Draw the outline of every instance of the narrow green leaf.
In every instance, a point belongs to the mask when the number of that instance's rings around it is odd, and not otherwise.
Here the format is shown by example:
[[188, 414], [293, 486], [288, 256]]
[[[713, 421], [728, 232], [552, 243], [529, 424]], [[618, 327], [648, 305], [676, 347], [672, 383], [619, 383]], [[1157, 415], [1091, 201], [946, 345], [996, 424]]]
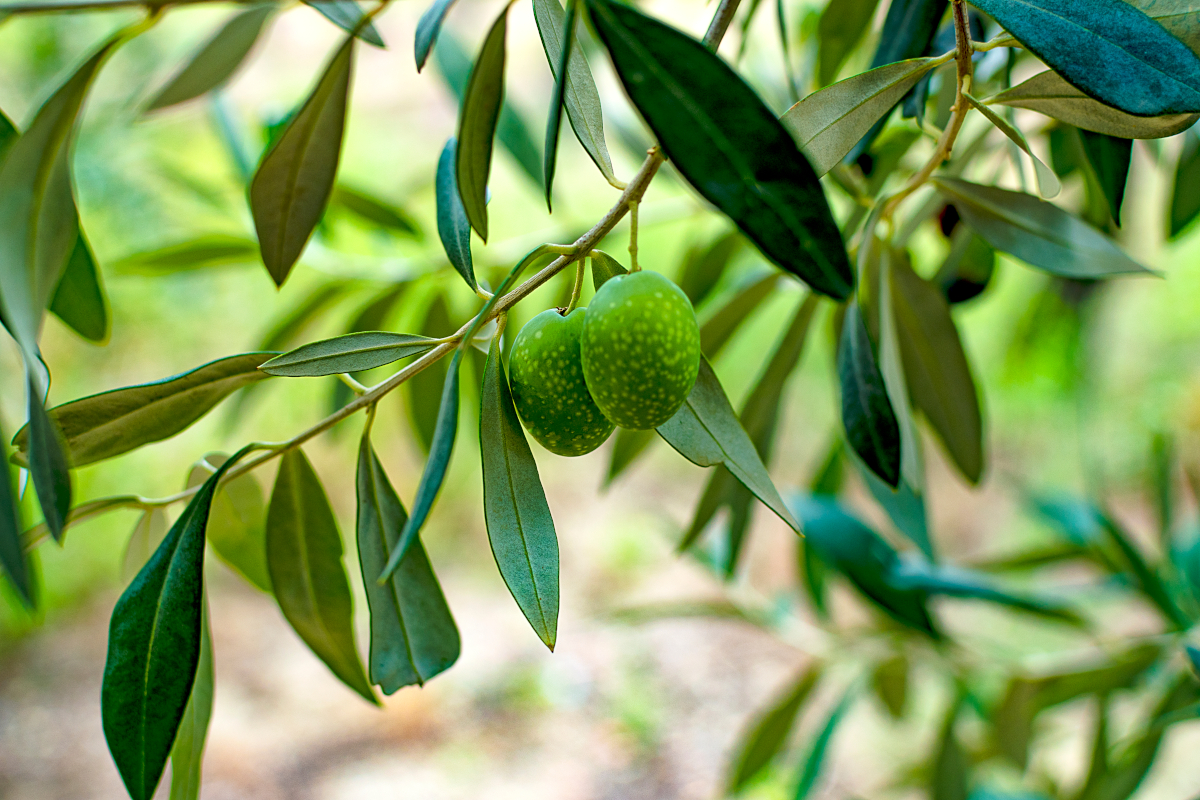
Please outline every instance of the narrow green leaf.
[[818, 83], [823, 87], [835, 79], [841, 67], [871, 25], [879, 0], [830, 0], [821, 14], [817, 27], [818, 55]]
[[991, 245], [1049, 273], [1066, 277], [1098, 279], [1124, 274], [1147, 273], [1146, 268], [1131, 260], [1113, 241], [1082, 221], [1054, 205], [1022, 193], [945, 177], [937, 177], [932, 180], [939, 190], [954, 203], [965, 222]]
[[719, 236], [706, 244], [693, 246], [688, 251], [679, 272], [680, 277], [678, 283], [694, 306], [698, 306], [709, 294], [719, 281], [733, 259], [741, 249], [743, 239], [738, 231], [732, 230]]
[[824, 175], [844, 158], [873, 126], [897, 104], [919, 80], [938, 64], [934, 58], [917, 58], [883, 66], [847, 79], [812, 94], [794, 105], [781, 117], [781, 121], [803, 151], [818, 175]]
[[778, 282], [778, 274], [768, 274], [746, 285], [735, 294], [720, 308], [707, 318], [701, 328], [701, 350], [709, 359], [715, 359], [735, 332], [772, 293]]
[[1119, 227], [1121, 220], [1121, 212], [1132, 155], [1132, 139], [1120, 138], [1084, 130], [1080, 132], [1085, 152], [1107, 204], [1109, 212]]
[[244, 449], [229, 460], [203, 484], [156, 551], [116, 603], [111, 620], [101, 698], [103, 729], [114, 760], [132, 800], [151, 800], [174, 743], [194, 685], [201, 653], [203, 590], [204, 532], [212, 499], [221, 476], [249, 449]]
[[1146, 14], [1123, 0], [977, 0], [974, 5], [994, 18], [1045, 63], [1079, 89], [1106, 104], [1137, 116], [1200, 112], [1200, 58]]
[[1039, 194], [1046, 199], [1056, 197], [1061, 191], [1061, 184], [1054, 172], [1040, 159], [1033, 152], [1027, 140], [1021, 131], [1002, 117], [997, 114], [986, 105], [967, 94], [968, 101], [978, 110], [996, 127], [1002, 132], [1021, 150], [1031, 159], [1034, 165]]
[[794, 800], [803, 800], [809, 796], [817, 783], [824, 765], [830, 741], [853, 700], [852, 690], [848, 690], [831, 713], [810, 747], [801, 769]]
[[1151, 439], [1149, 472], [1150, 473], [1149, 490], [1158, 524], [1159, 538], [1165, 548], [1170, 548], [1174, 529], [1178, 504], [1175, 488], [1175, 478], [1178, 465], [1175, 438], [1157, 431]]
[[618, 428], [614, 436], [608, 469], [604, 482], [605, 488], [609, 485], [642, 454], [650, 443], [654, 441], [655, 431], [642, 431]]
[[602, 251], [594, 250], [591, 259], [594, 289], [598, 290], [608, 279], [621, 274], [629, 274], [627, 270], [613, 257]]
[[854, 279], [841, 237], [815, 173], [786, 130], [752, 90], [724, 61], [702, 44], [672, 28], [612, 0], [586, 0], [591, 19], [609, 51], [626, 90], [676, 168], [698, 192], [734, 221], [771, 261], [828, 296], [844, 300], [853, 290]]
[[285, 281], [324, 213], [333, 188], [341, 150], [351, 78], [354, 37], [342, 44], [329, 62], [316, 86], [306, 101], [294, 114], [258, 167], [250, 186], [250, 202], [264, 264], [278, 287]]
[[782, 501], [753, 443], [736, 416], [722, 387], [707, 360], [702, 357], [697, 382], [683, 406], [669, 421], [658, 428], [659, 435], [682, 455], [697, 465], [706, 467], [722, 464], [761, 501], [799, 534], [799, 525]]
[[1170, 624], [1181, 630], [1185, 629], [1191, 624], [1178, 606], [1158, 572], [1148, 564], [1137, 547], [1126, 532], [1108, 515], [1102, 515], [1101, 520], [1102, 530], [1110, 541], [1115, 544], [1140, 590], [1151, 603], [1156, 606]]
[[[573, 38], [563, 97], [568, 118], [577, 138], [604, 177], [611, 183], [617, 183], [605, 141], [601, 101], [588, 62], [577, 39]], [[565, 29], [565, 14], [558, 0], [534, 0], [533, 9], [543, 47], [557, 82], [561, 73], [559, 57], [562, 52], [563, 33]]]
[[[575, 42], [575, 28], [578, 18], [578, 0], [567, 0], [568, 7], [564, 15], [557, 52], [552, 54], [547, 49], [547, 55], [551, 62], [555, 83], [547, 123], [544, 150], [543, 182], [548, 210], [552, 210], [552, 187], [557, 158], [557, 152], [564, 100], [570, 78], [568, 73], [571, 52]], [[558, 8], [558, 0], [551, 0], [554, 6]]]
[[[439, 410], [447, 374], [447, 361], [443, 359], [436, 362], [410, 379], [405, 390], [409, 420], [421, 449], [428, 453], [435, 435]], [[438, 292], [427, 308], [421, 330], [423, 337], [440, 338], [453, 334], [457, 328], [450, 319], [448, 307], [444, 295]]]
[[416, 29], [414, 49], [416, 64], [418, 72], [423, 68], [436, 41], [445, 17], [456, 0], [435, 0], [421, 16]]
[[359, 559], [371, 617], [369, 669], [371, 681], [389, 695], [404, 686], [423, 683], [450, 667], [459, 658], [460, 636], [424, 549], [418, 538], [401, 561], [394, 575], [383, 586], [378, 582], [390, 550], [394, 548], [407, 519], [406, 513], [370, 443], [368, 429], [364, 434], [359, 451], [357, 474], [357, 534]]
[[764, 712], [757, 714], [753, 725], [740, 738], [739, 753], [728, 782], [728, 792], [733, 795], [742, 790], [784, 747], [798, 715], [811, 693], [822, 673], [822, 664], [814, 663], [787, 687]]
[[0, 164], [0, 311], [23, 351], [27, 363], [36, 358], [37, 342], [44, 311], [63, 273], [79, 232], [69, 173], [69, 151], [76, 120], [95, 75], [122, 35], [118, 34], [101, 47], [60, 86], [40, 108], [28, 128], [8, 148], [7, 155]]
[[71, 505], [71, 485], [70, 468], [62, 432], [58, 422], [44, 407], [40, 392], [35, 385], [35, 379], [31, 374], [27, 382], [29, 422], [21, 431], [28, 431], [28, 466], [47, 528], [56, 541], [62, 541]]
[[459, 118], [455, 164], [458, 189], [470, 225], [486, 243], [488, 230], [487, 213], [487, 187], [493, 151], [493, 142], [503, 100], [506, 47], [507, 16], [510, 5], [506, 4], [489, 31], [472, 68], [463, 97]]
[[[120, 574], [123, 584], [131, 581], [149, 560], [167, 534], [168, 528], [166, 516], [161, 507], [144, 511], [135, 526], [127, 543], [122, 559]], [[77, 515], [73, 509], [72, 522]]]
[[111, 328], [107, 297], [101, 281], [99, 269], [87, 240], [80, 230], [67, 265], [50, 301], [49, 310], [85, 339], [95, 343], [107, 342]]
[[1187, 136], [1175, 174], [1169, 217], [1169, 233], [1172, 238], [1178, 237], [1200, 214], [1200, 138]]
[[386, 365], [404, 358], [425, 353], [437, 345], [438, 341], [423, 336], [377, 331], [365, 331], [347, 334], [308, 344], [265, 362], [258, 368], [271, 375], [293, 377], [325, 376], [367, 370]]
[[987, 577], [962, 568], [934, 567], [915, 561], [903, 561], [896, 564], [888, 575], [888, 581], [894, 587], [901, 590], [915, 590], [928, 594], [986, 601], [1075, 625], [1081, 625], [1082, 621], [1077, 612], [1063, 601], [1047, 596], [1018, 593], [1003, 589]]
[[351, 286], [347, 281], [330, 281], [317, 287], [288, 312], [271, 325], [262, 337], [256, 349], [261, 352], [277, 351], [290, 345], [333, 303], [340, 299]]
[[481, 393], [480, 442], [482, 457], [485, 519], [492, 551], [499, 569], [513, 597], [538, 636], [552, 651], [555, 645], [559, 604], [559, 549], [553, 521], [534, 459], [521, 427], [501, 361], [499, 338], [493, 339], [485, 369]]
[[893, 301], [893, 269], [909, 257], [906, 252], [880, 246], [864, 245], [859, 249], [869, 256], [872, 249], [879, 249], [878, 346], [878, 363], [886, 391], [900, 431], [900, 479], [919, 493], [924, 489], [924, 469], [920, 439], [916, 426], [907, 378], [903, 367]]
[[257, 41], [264, 26], [276, 9], [272, 3], [251, 7], [232, 17], [208, 40], [156, 95], [147, 106], [147, 111], [153, 111], [188, 101], [224, 85], [240, 67]]
[[360, 219], [382, 230], [418, 239], [423, 237], [418, 223], [403, 210], [368, 193], [339, 184], [335, 184], [330, 199], [330, 204], [344, 209]]
[[158, 249], [130, 255], [118, 260], [113, 266], [118, 272], [155, 276], [231, 264], [249, 263], [257, 259], [259, 248], [255, 241], [248, 238], [218, 235], [207, 236]]
[[919, 494], [904, 480], [894, 489], [886, 484], [867, 467], [859, 463], [859, 472], [871, 495], [883, 509], [898, 531], [915, 544], [932, 563], [937, 560], [936, 552], [928, 528], [928, 518], [923, 495]]
[[199, 800], [200, 793], [203, 756], [213, 705], [214, 684], [215, 680], [210, 625], [206, 600], [202, 605], [199, 658], [190, 697], [186, 706], [171, 753], [171, 779], [169, 800]]
[[293, 449], [283, 455], [267, 513], [266, 536], [267, 561], [274, 594], [285, 617], [306, 645], [350, 688], [372, 703], [378, 703], [369, 683], [355, 646], [350, 587], [343, 562], [343, 546], [334, 515], [318, 476], [301, 450]]
[[1196, 114], [1177, 114], [1149, 117], [1132, 115], [1089, 97], [1052, 70], [1046, 70], [991, 98], [986, 102], [1033, 110], [1083, 129], [1123, 138], [1140, 139], [1160, 138], [1173, 135], [1191, 127], [1200, 117]]
[[983, 427], [977, 391], [948, 303], [937, 287], [917, 275], [906, 259], [892, 259], [891, 299], [907, 386], [914, 406], [922, 411], [964, 477], [973, 484], [977, 484], [983, 472]]
[[473, 290], [478, 287], [474, 273], [470, 241], [471, 227], [457, 184], [456, 154], [457, 140], [452, 136], [447, 142], [440, 156], [436, 176], [436, 200], [438, 233], [445, 252], [451, 264]]
[[960, 702], [956, 697], [944, 720], [933, 762], [930, 789], [930, 800], [968, 800], [969, 784], [969, 765], [968, 757], [955, 732], [955, 725], [959, 712]]
[[[265, 520], [266, 508], [261, 487], [253, 474], [248, 473], [223, 483], [216, 493], [212, 502], [206, 533], [207, 540], [220, 559], [254, 586], [265, 592], [272, 592], [267, 560], [265, 535]], [[226, 461], [226, 456], [219, 454], [209, 454], [189, 472], [187, 484], [189, 488], [200, 484]]]
[[[69, 452], [71, 465], [77, 467], [116, 456], [150, 443], [166, 439], [184, 430], [203, 416], [233, 391], [268, 377], [257, 368], [275, 353], [258, 352], [227, 357], [202, 366], [186, 373], [156, 382], [117, 389], [83, 398], [52, 408], [50, 415], [61, 429]], [[14, 438], [14, 443], [22, 454], [28, 451], [28, 428], [22, 428]]]
[[364, 13], [358, 3], [353, 0], [301, 0], [307, 5], [313, 8], [347, 33], [355, 34], [359, 39], [379, 48], [386, 48], [385, 43], [373, 23], [369, 21], [363, 26]]
[[841, 395], [842, 419], [848, 443], [870, 469], [891, 487], [899, 486], [901, 458], [901, 432], [881, 374], [867, 329], [857, 304], [847, 307], [837, 356]]
[[0, 511], [0, 565], [28, 609], [36, 608], [37, 596], [35, 574], [23, 547], [21, 514], [7, 459], [0, 444]]
[[909, 662], [904, 653], [900, 652], [878, 663], [873, 670], [871, 677], [872, 687], [891, 717], [896, 720], [902, 719], [907, 702], [909, 678]]

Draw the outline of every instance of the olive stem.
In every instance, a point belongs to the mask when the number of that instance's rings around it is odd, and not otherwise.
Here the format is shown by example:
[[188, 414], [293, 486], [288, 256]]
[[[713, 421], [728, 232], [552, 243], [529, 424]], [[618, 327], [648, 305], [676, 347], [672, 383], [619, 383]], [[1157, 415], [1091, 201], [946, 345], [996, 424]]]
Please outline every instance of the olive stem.
[[580, 257], [577, 262], [576, 274], [571, 296], [568, 305], [562, 315], [567, 316], [577, 308], [579, 301], [581, 297], [585, 273], [586, 258]]
[[631, 259], [631, 272], [636, 272], [640, 271], [640, 267], [638, 263], [638, 244], [637, 240], [638, 232], [638, 200], [631, 200], [629, 203], [630, 225], [629, 244], [628, 249]]

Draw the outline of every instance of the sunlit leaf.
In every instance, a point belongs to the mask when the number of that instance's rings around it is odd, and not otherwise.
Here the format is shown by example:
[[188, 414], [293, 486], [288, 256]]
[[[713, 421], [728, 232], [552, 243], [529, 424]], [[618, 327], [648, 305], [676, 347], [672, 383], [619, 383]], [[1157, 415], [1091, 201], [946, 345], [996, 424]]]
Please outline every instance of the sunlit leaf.
[[343, 546], [334, 515], [319, 478], [300, 449], [291, 449], [283, 455], [267, 513], [266, 534], [267, 561], [273, 590], [282, 612], [298, 635], [341, 681], [370, 702], [377, 703], [356, 649], [350, 588], [343, 562]]
[[1039, 194], [1046, 199], [1056, 197], [1061, 191], [1061, 184], [1055, 174], [1033, 151], [1023, 133], [1017, 128], [992, 110], [986, 105], [972, 98], [968, 98], [972, 105], [978, 110], [1033, 161]]
[[202, 606], [199, 659], [192, 688], [171, 753], [171, 779], [169, 800], [199, 800], [200, 793], [203, 756], [213, 705], [214, 684], [215, 680], [211, 636], [207, 607], [206, 602]]
[[586, 0], [592, 21], [609, 51], [626, 90], [675, 167], [698, 192], [734, 221], [770, 260], [824, 294], [843, 300], [852, 292], [854, 278], [841, 237], [816, 174], [787, 131], [751, 89], [722, 59], [698, 41], [625, 5], [606, 0]]
[[250, 202], [264, 264], [277, 286], [281, 286], [288, 276], [325, 211], [334, 183], [340, 156], [350, 84], [354, 38], [348, 38], [335, 53], [309, 97], [295, 113], [259, 165], [250, 186]]
[[480, 433], [483, 473], [484, 510], [489, 539], [497, 565], [513, 597], [538, 636], [552, 651], [555, 645], [559, 605], [559, 550], [554, 525], [535, 462], [519, 421], [501, 359], [499, 338], [493, 340], [485, 368], [481, 394]]
[[608, 279], [620, 274], [628, 274], [628, 272], [618, 261], [602, 251], [594, 250], [591, 259], [594, 289], [598, 290]]
[[487, 186], [491, 165], [494, 140], [504, 94], [507, 17], [510, 6], [506, 4], [489, 31], [472, 68], [463, 97], [459, 117], [455, 163], [458, 190], [470, 225], [486, 243], [488, 233], [487, 200]]
[[335, 375], [371, 369], [389, 364], [404, 358], [425, 353], [438, 344], [437, 340], [411, 334], [400, 334], [382, 331], [366, 331], [347, 334], [308, 344], [265, 362], [259, 368], [270, 375], [294, 377]]
[[389, 695], [406, 685], [421, 684], [450, 667], [458, 658], [460, 651], [459, 633], [420, 540], [415, 541], [391, 578], [382, 585], [378, 582], [390, 550], [395, 547], [408, 517], [370, 443], [368, 430], [364, 434], [359, 451], [357, 473], [357, 534], [359, 559], [371, 617], [369, 679]]
[[347, 33], [354, 33], [362, 40], [377, 47], [384, 48], [385, 44], [377, 29], [372, 22], [361, 24], [365, 15], [358, 3], [354, 0], [301, 0], [307, 5], [313, 8]]
[[95, 343], [102, 343], [108, 340], [111, 324], [106, 293], [100, 278], [100, 272], [93, 253], [81, 230], [66, 266], [50, 301], [49, 310], [84, 338]]
[[878, 663], [873, 670], [871, 677], [872, 687], [892, 718], [897, 720], [902, 719], [907, 702], [909, 677], [909, 661], [903, 653], [899, 653]]
[[265, 24], [277, 8], [272, 3], [251, 7], [231, 18], [210, 38], [155, 96], [147, 106], [149, 112], [193, 99], [225, 84], [243, 63], [256, 42]]
[[[216, 493], [212, 502], [206, 533], [206, 538], [219, 558], [257, 588], [269, 593], [271, 586], [266, 554], [265, 533], [265, 518], [266, 508], [261, 487], [253, 474], [248, 473], [223, 483]], [[187, 483], [188, 487], [200, 485], [217, 468], [225, 462], [225, 456], [211, 453], [190, 471]]]
[[338, 184], [333, 187], [329, 205], [342, 208], [362, 220], [382, 230], [413, 238], [420, 239], [422, 235], [418, 223], [403, 210], [363, 191]]
[[[123, 584], [131, 581], [149, 560], [167, 534], [168, 526], [165, 513], [160, 507], [143, 511], [136, 524], [127, 543], [122, 559], [120, 574]], [[76, 516], [73, 509], [72, 517]]]
[[118, 272], [149, 275], [159, 275], [223, 265], [249, 263], [256, 260], [259, 252], [258, 244], [253, 239], [219, 235], [211, 235], [150, 251], [130, 255], [116, 261], [113, 266]]
[[758, 714], [754, 723], [740, 738], [739, 753], [728, 782], [729, 794], [736, 794], [750, 782], [783, 748], [800, 712], [822, 673], [822, 665], [817, 663], [807, 669], [780, 694], [765, 711]]
[[[156, 382], [117, 389], [83, 398], [53, 408], [50, 413], [61, 429], [69, 451], [71, 465], [77, 467], [116, 456], [147, 444], [171, 437], [193, 424], [233, 391], [268, 377], [257, 368], [275, 353], [247, 353], [218, 360], [177, 376]], [[13, 440], [22, 454], [28, 450], [28, 428], [23, 428]]]
[[1106, 104], [1137, 116], [1200, 112], [1200, 58], [1146, 14], [1122, 0], [978, 0], [973, 4], [998, 22], [1056, 72], [1082, 91]]
[[436, 200], [438, 233], [447, 257], [452, 265], [472, 289], [477, 288], [470, 245], [471, 226], [458, 189], [456, 163], [457, 140], [453, 136], [447, 141], [439, 159], [436, 176]]

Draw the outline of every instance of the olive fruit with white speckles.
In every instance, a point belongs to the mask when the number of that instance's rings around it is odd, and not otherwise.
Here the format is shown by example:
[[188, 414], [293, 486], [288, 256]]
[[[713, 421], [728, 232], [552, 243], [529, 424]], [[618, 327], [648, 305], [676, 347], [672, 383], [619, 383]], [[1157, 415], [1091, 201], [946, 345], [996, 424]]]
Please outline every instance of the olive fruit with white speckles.
[[564, 317], [556, 308], [540, 313], [522, 328], [514, 341], [510, 358], [509, 373], [512, 395], [519, 415], [529, 433], [548, 450], [562, 456], [579, 456], [595, 450], [609, 437], [614, 427], [596, 405], [585, 384], [580, 355], [580, 341], [587, 309], [579, 308]]
[[581, 348], [583, 372], [588, 389], [600, 410], [615, 424], [625, 428], [646, 430], [656, 428], [669, 420], [684, 403], [697, 378], [700, 358], [700, 334], [693, 308], [685, 293], [668, 279], [655, 272], [642, 271], [610, 278], [596, 293], [584, 322]]

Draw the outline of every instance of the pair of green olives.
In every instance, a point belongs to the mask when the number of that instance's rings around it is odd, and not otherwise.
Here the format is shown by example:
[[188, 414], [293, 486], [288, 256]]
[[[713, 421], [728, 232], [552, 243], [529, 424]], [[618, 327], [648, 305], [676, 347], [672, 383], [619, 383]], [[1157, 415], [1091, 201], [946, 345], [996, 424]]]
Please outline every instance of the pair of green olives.
[[644, 430], [656, 428], [671, 418], [683, 404], [697, 379], [700, 355], [699, 330], [692, 304], [680, 288], [658, 273], [641, 271], [611, 278], [599, 288], [590, 306], [564, 315], [554, 308], [540, 313], [521, 329], [513, 343], [509, 369], [511, 390], [518, 413], [530, 434], [547, 449], [562, 456], [579, 456], [595, 450], [609, 437], [615, 426]]

